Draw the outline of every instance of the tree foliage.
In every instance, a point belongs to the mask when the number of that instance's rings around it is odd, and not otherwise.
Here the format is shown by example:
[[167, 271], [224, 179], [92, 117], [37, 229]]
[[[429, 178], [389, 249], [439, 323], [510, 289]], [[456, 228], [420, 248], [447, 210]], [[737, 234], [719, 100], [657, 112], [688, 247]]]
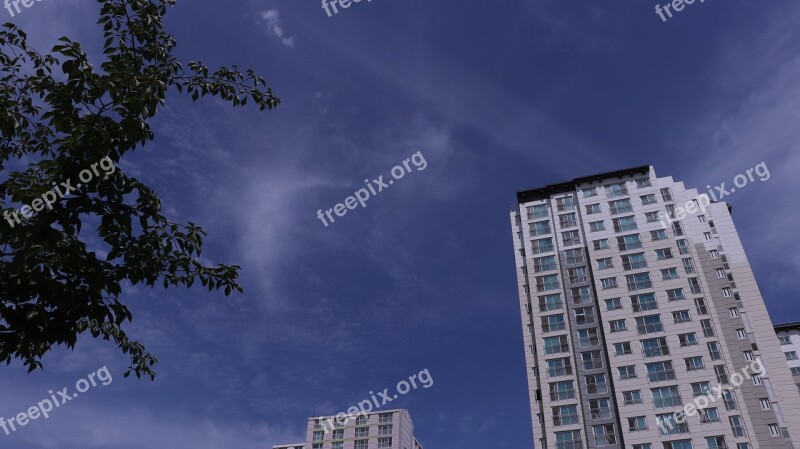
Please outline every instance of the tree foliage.
[[[145, 184], [118, 169], [77, 187], [80, 172], [106, 157], [116, 165], [124, 155], [155, 139], [149, 123], [172, 89], [189, 94], [194, 100], [209, 95], [242, 107], [250, 101], [262, 110], [275, 108], [280, 101], [253, 70], [240, 71], [235, 65], [211, 72], [201, 62], [179, 63], [173, 55], [176, 40], [163, 30], [163, 17], [176, 0], [99, 0], [99, 24], [104, 30], [103, 61], [96, 70], [79, 43], [63, 36], [47, 55], [28, 46], [25, 32], [9, 22], [0, 28], [0, 173], [13, 164], [22, 169], [4, 175], [0, 184], [0, 210], [9, 215], [23, 205], [30, 205], [63, 182], [71, 179], [72, 192], [38, 212], [17, 215], [20, 221], [0, 219], [0, 362], [20, 359], [30, 372], [42, 366], [42, 358], [55, 344], [73, 348], [79, 335], [87, 330], [92, 336], [114, 341], [120, 350], [130, 356], [131, 365], [124, 375], [154, 376], [155, 357], [140, 343], [128, 338], [122, 326], [133, 319], [130, 309], [119, 300], [123, 285], [192, 286], [196, 280], [209, 290], [223, 289], [226, 295], [243, 289], [236, 283], [239, 265], [205, 266], [199, 262], [205, 232], [197, 225], [172, 223], [162, 213], [159, 195]], [[90, 235], [103, 241], [105, 249], [87, 248], [88, 228], [81, 232], [83, 222], [97, 227]]]

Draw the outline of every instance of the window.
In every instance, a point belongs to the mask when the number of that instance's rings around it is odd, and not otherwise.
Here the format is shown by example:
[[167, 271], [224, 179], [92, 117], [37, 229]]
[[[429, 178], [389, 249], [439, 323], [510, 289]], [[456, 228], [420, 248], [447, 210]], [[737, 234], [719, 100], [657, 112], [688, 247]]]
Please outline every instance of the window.
[[570, 289], [574, 305], [575, 304], [589, 303], [592, 300], [590, 288], [587, 286], [582, 287], [575, 287]]
[[610, 406], [610, 398], [603, 398], [601, 399], [595, 399], [589, 400], [589, 404], [590, 412], [591, 419], [607, 419], [611, 418], [612, 414]]
[[571, 231], [562, 232], [562, 236], [563, 242], [565, 246], [581, 244], [580, 234], [578, 230]]
[[678, 422], [675, 415], [676, 414], [660, 414], [656, 415], [656, 423], [659, 429], [661, 435], [671, 435], [685, 433], [689, 433], [688, 423], [684, 422]]
[[729, 308], [729, 310], [730, 316], [734, 318], [739, 317], [739, 315], [738, 308], [734, 307], [735, 308]]
[[730, 297], [732, 296], [732, 292], [730, 288], [726, 287], [722, 289], [723, 296], [726, 297]]
[[585, 262], [584, 252], [582, 248], [577, 248], [575, 249], [569, 249], [564, 251], [564, 256], [566, 264], [571, 265]]
[[381, 436], [390, 436], [392, 433], [392, 426], [393, 425], [390, 424], [386, 425], [381, 425], [379, 426], [378, 435]]
[[546, 256], [533, 259], [534, 273], [540, 273], [546, 271], [551, 271], [557, 269], [556, 258], [555, 256]]
[[543, 344], [546, 355], [555, 354], [569, 351], [569, 346], [567, 340], [567, 336], [558, 336], [554, 337], [545, 337], [543, 340]]
[[651, 392], [655, 408], [666, 408], [678, 406], [682, 405], [682, 400], [680, 396], [679, 388], [676, 386], [668, 386], [651, 389]]
[[592, 429], [595, 441], [595, 446], [600, 447], [614, 445], [617, 443], [615, 431], [615, 426], [612, 424], [605, 424], [599, 425], [592, 426]]
[[367, 423], [367, 416], [361, 415], [357, 417], [356, 421], [356, 425], [366, 425]]
[[753, 375], [752, 378], [753, 384], [756, 385], [761, 385], [763, 384], [763, 380], [760, 375]]
[[312, 435], [312, 441], [322, 441], [324, 437], [324, 431], [314, 431]]
[[368, 447], [368, 440], [356, 440], [354, 443], [354, 449], [367, 449]]
[[666, 268], [668, 269], [663, 269], [661, 270], [662, 280], [666, 281], [667, 280], [672, 280], [677, 279], [679, 278], [677, 268]]
[[556, 199], [557, 211], [565, 211], [572, 210], [574, 206], [574, 199], [572, 195], [568, 195]]
[[652, 231], [650, 231], [652, 241], [658, 241], [667, 239], [668, 237], [666, 230], [662, 229], [658, 230]]
[[584, 308], [579, 308], [574, 310], [574, 314], [576, 319], [576, 324], [581, 325], [590, 324], [595, 322], [595, 316], [593, 307], [586, 307]]
[[598, 345], [599, 341], [598, 330], [595, 328], [591, 329], [586, 329], [578, 330], [578, 339], [579, 347], [583, 348], [591, 346]]
[[800, 367], [793, 367], [789, 369], [791, 370], [793, 376], [800, 376]]
[[776, 437], [780, 436], [780, 432], [779, 428], [777, 424], [769, 424], [768, 428], [769, 428], [770, 435]]
[[678, 311], [672, 312], [673, 319], [675, 324], [689, 322], [691, 321], [689, 310], [680, 310], [682, 311]]
[[635, 180], [635, 181], [637, 188], [642, 188], [647, 187], [652, 185], [650, 179], [648, 178], [639, 178]]
[[615, 349], [614, 355], [618, 356], [623, 355], [627, 355], [632, 353], [630, 342], [622, 342], [620, 343], [615, 343], [614, 346], [614, 351]]
[[636, 370], [634, 365], [630, 365], [628, 366], [624, 366], [618, 367], [619, 379], [622, 380], [632, 379], [637, 377]]
[[784, 353], [786, 360], [798, 360], [798, 355], [796, 351], [790, 351]]
[[384, 438], [378, 438], [378, 448], [391, 448], [392, 444], [392, 438], [390, 437], [386, 437]]
[[694, 264], [692, 258], [686, 258], [682, 259], [684, 267], [684, 269], [687, 274], [691, 274], [695, 272], [695, 269]]
[[629, 291], [633, 291], [652, 288], [652, 283], [648, 272], [626, 275], [626, 283]]
[[688, 279], [690, 286], [690, 291], [694, 294], [701, 294], [702, 290], [699, 283], [698, 278], [694, 277]]
[[713, 239], [712, 233], [710, 232], [704, 232], [703, 235], [706, 241], [709, 241]]
[[671, 361], [664, 361], [660, 362], [650, 363], [645, 364], [647, 371], [649, 382], [657, 382], [675, 379], [675, 372]]
[[670, 248], [665, 248], [663, 249], [659, 249], [655, 251], [657, 259], [658, 260], [664, 260], [673, 258], [673, 256]]
[[536, 283], [537, 291], [540, 292], [559, 289], [560, 287], [558, 279], [558, 275], [552, 274], [554, 275], [536, 276]]
[[555, 432], [555, 449], [580, 449], [584, 447], [581, 438], [581, 432], [578, 430], [572, 430], [574, 431]]
[[563, 376], [572, 374], [571, 364], [569, 358], [561, 358], [559, 359], [554, 359], [546, 360], [548, 376], [553, 377]]
[[791, 340], [789, 336], [780, 336], [779, 339], [780, 344], [782, 345], [786, 345], [791, 344]]
[[562, 300], [560, 294], [552, 294], [548, 295], [539, 297], [539, 308], [540, 312], [543, 312], [562, 309], [563, 305]]
[[577, 217], [575, 213], [569, 213], [565, 214], [559, 215], [559, 223], [561, 228], [568, 228], [572, 227], [577, 226]]
[[592, 187], [590, 188], [583, 188], [581, 189], [582, 197], [585, 198], [596, 196], [597, 196], [597, 191], [596, 187]]
[[731, 390], [723, 390], [722, 395], [726, 410], [736, 410], [737, 408], [734, 396]]
[[566, 327], [563, 313], [541, 317], [543, 332], [551, 332], [565, 330]]
[[679, 342], [681, 347], [688, 346], [697, 345], [698, 341], [695, 333], [688, 333], [684, 334], [678, 334]]
[[568, 274], [570, 283], [580, 283], [587, 282], [588, 280], [587, 268], [585, 267], [579, 267], [568, 269]]
[[698, 218], [699, 222], [704, 223], [707, 221], [705, 215], [698, 215]]
[[647, 268], [647, 264], [644, 252], [631, 254], [620, 256], [623, 263], [623, 267], [626, 271], [629, 270], [640, 269]]
[[708, 311], [705, 303], [704, 298], [696, 298], [694, 299], [696, 310], [698, 315], [707, 315]]
[[609, 244], [608, 239], [601, 239], [599, 240], [595, 240], [593, 241], [593, 245], [595, 250], [608, 249], [610, 248]]
[[680, 255], [684, 255], [689, 253], [689, 249], [685, 239], [680, 239], [676, 241], [679, 251]]
[[760, 405], [762, 410], [770, 410], [771, 408], [771, 404], [769, 399], [767, 398], [761, 398], [760, 400], [759, 398]]
[[714, 270], [715, 271], [717, 278], [724, 278], [726, 275], [724, 269], [718, 268]]
[[633, 417], [627, 419], [629, 431], [633, 432], [637, 431], [646, 430], [647, 428], [647, 422], [645, 416], [639, 416]]
[[603, 362], [602, 358], [601, 351], [597, 350], [598, 351], [589, 351], [580, 353], [582, 363], [585, 370], [602, 369], [603, 367]]
[[567, 425], [578, 424], [579, 420], [577, 409], [577, 405], [568, 405], [566, 406], [552, 407], [553, 417], [553, 422], [554, 426], [560, 426]]
[[705, 337], [711, 337], [715, 336], [715, 333], [713, 329], [712, 324], [710, 319], [704, 319], [700, 321], [700, 322], [702, 330]]
[[614, 288], [618, 287], [616, 277], [609, 277], [611, 278], [607, 278], [601, 279], [601, 286], [603, 290]]
[[677, 441], [671, 441], [662, 443], [664, 449], [694, 449], [693, 445], [691, 440], [679, 440]]
[[692, 392], [694, 397], [706, 395], [712, 392], [712, 390], [709, 382], [705, 381], [703, 382], [699, 382], [691, 383]]
[[641, 404], [643, 402], [640, 390], [634, 390], [628, 391], [623, 392], [623, 397], [624, 405]]
[[608, 203], [609, 205], [609, 210], [612, 215], [615, 215], [623, 213], [629, 213], [633, 211], [632, 205], [631, 204], [630, 199], [622, 199], [620, 200], [612, 201]]
[[650, 315], [643, 317], [637, 317], [636, 319], [638, 332], [640, 335], [658, 332], [663, 332], [663, 326], [659, 315]]
[[753, 361], [754, 359], [754, 357], [753, 352], [748, 350], [749, 351], [744, 351], [743, 354], [746, 361]]
[[703, 369], [705, 369], [703, 358], [698, 356], [699, 357], [695, 357], [685, 358], [684, 360], [687, 371], [693, 371]]
[[600, 204], [590, 204], [592, 205], [587, 205], [585, 206], [587, 215], [596, 214], [601, 212], [601, 208]]
[[333, 432], [332, 439], [344, 439], [344, 429], [335, 429]]
[[682, 288], [678, 288], [680, 289], [674, 289], [668, 290], [666, 291], [667, 295], [669, 301], [678, 300], [682, 300], [686, 299], [684, 292]]
[[657, 357], [661, 356], [665, 356], [670, 354], [666, 338], [664, 337], [657, 338], [641, 340], [642, 351], [645, 358]]
[[[648, 223], [659, 222], [661, 217], [661, 215], [659, 211], [652, 211], [654, 212], [649, 212], [645, 213], [646, 222]], [[664, 231], [664, 232], [666, 236], [666, 231]]]
[[653, 204], [657, 202], [655, 194], [647, 194], [649, 195], [644, 195], [640, 196], [640, 199], [642, 203], [642, 205], [646, 205]]
[[709, 253], [711, 259], [717, 259], [719, 258], [719, 254], [717, 250], [710, 250]]
[[343, 449], [343, 441], [333, 441], [332, 444], [331, 448], [334, 449]]
[[554, 249], [553, 243], [551, 238], [542, 238], [544, 239], [532, 240], [532, 254], [539, 254], [548, 252], [552, 252]]
[[628, 232], [639, 229], [638, 228], [634, 215], [626, 217], [616, 218], [612, 220], [613, 227], [615, 232]]
[[667, 202], [671, 202], [672, 200], [672, 196], [669, 188], [661, 188], [660, 191], [663, 201]]
[[611, 299], [606, 299], [604, 300], [606, 307], [607, 311], [615, 310], [620, 309], [622, 308], [621, 299], [622, 298], [609, 298]]
[[717, 360], [721, 360], [722, 358], [721, 350], [718, 342], [714, 341], [707, 343], [708, 351], [709, 349], [710, 358], [712, 361]]
[[379, 423], [391, 423], [392, 421], [392, 413], [381, 413], [379, 416]]
[[633, 444], [632, 449], [653, 449], [652, 444], [650, 443], [644, 443], [640, 444]]
[[719, 422], [720, 420], [717, 408], [709, 408], [705, 409], [697, 409], [701, 424], [702, 423], [706, 423]]
[[624, 182], [618, 183], [605, 186], [606, 198], [612, 198], [627, 195], [628, 193], [627, 189]]
[[749, 443], [737, 443], [736, 449], [751, 449]]
[[550, 397], [551, 401], [569, 400], [575, 398], [575, 394], [574, 381], [564, 381], [562, 382], [550, 383], [549, 385]]
[[620, 320], [613, 320], [609, 322], [610, 330], [611, 333], [618, 332], [626, 331], [627, 329], [626, 322], [625, 318]]
[[745, 430], [740, 416], [736, 415], [729, 417], [729, 419], [733, 433], [735, 437], [745, 437]]
[[654, 293], [648, 293], [647, 294], [643, 294], [631, 296], [631, 302], [632, 308], [635, 313], [652, 310], [658, 309], [656, 298]]
[[597, 232], [605, 230], [604, 221], [600, 221], [590, 222], [589, 224], [591, 233], [592, 232]]
[[356, 438], [367, 437], [369, 436], [369, 427], [356, 427], [355, 430], [355, 436]]
[[552, 233], [551, 232], [550, 221], [545, 219], [544, 221], [534, 222], [529, 225], [531, 234], [533, 236], [540, 236]]
[[725, 366], [723, 365], [715, 365], [714, 368], [715, 373], [716, 377], [718, 383], [723, 384], [725, 384], [729, 382]]
[[621, 251], [625, 251], [637, 249], [640, 249], [642, 246], [640, 238], [638, 234], [631, 234], [633, 235], [623, 236], [617, 237], [618, 246]]
[[527, 208], [528, 219], [537, 219], [544, 218], [548, 217], [549, 212], [547, 204], [541, 204], [539, 205], [531, 206]]
[[591, 375], [585, 376], [585, 382], [587, 389], [587, 394], [601, 394], [608, 393], [609, 389], [605, 374], [595, 374]]

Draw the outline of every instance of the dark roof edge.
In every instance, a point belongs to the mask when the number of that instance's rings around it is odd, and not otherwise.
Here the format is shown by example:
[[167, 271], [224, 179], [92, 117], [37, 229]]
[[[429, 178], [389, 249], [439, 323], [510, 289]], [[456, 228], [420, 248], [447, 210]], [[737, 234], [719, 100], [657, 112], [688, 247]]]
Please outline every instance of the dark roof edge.
[[790, 322], [788, 323], [777, 324], [773, 326], [776, 331], [786, 331], [796, 329], [800, 329], [800, 322]]
[[649, 173], [650, 166], [646, 165], [608, 172], [575, 178], [570, 181], [548, 185], [540, 188], [526, 190], [517, 192], [517, 200], [519, 204], [526, 202], [538, 200], [547, 198], [555, 194], [564, 193], [575, 190], [576, 185], [610, 178], [628, 176], [641, 173]]

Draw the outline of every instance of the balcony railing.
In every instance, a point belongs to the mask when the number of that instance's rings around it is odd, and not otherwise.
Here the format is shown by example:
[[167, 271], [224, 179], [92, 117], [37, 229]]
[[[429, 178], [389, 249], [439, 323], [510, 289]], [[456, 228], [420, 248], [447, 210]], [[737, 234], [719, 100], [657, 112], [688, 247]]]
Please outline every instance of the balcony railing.
[[[598, 345], [599, 343], [599, 338], [597, 337], [583, 337], [578, 339], [579, 345], [582, 348]], [[800, 373], [799, 373], [795, 375], [800, 375]]]
[[560, 323], [550, 324], [548, 323], [542, 324], [543, 332], [552, 332], [565, 330], [566, 326], [564, 322]]
[[652, 357], [665, 356], [670, 354], [668, 346], [664, 345], [663, 346], [651, 347], [646, 348], [642, 351], [645, 357]]
[[549, 369], [547, 370], [549, 378], [550, 377], [558, 377], [563, 376], [572, 375], [572, 368], [570, 367], [562, 367], [560, 368], [555, 368]]
[[563, 415], [554, 415], [553, 418], [554, 426], [574, 425], [579, 423], [579, 414], [565, 414]]
[[595, 408], [590, 410], [591, 419], [610, 419], [612, 415], [611, 414], [611, 408]]
[[557, 401], [575, 399], [575, 392], [574, 388], [569, 390], [565, 390], [550, 392], [550, 397], [551, 401]]
[[605, 382], [598, 383], [587, 385], [587, 394], [603, 394], [608, 393], [609, 389], [608, 384]]
[[604, 365], [602, 360], [594, 360], [590, 361], [584, 361], [582, 362], [584, 370], [590, 370], [601, 369], [605, 366]]
[[645, 289], [652, 289], [652, 281], [648, 280], [638, 280], [636, 281], [631, 281], [627, 282], [628, 291], [633, 291]]

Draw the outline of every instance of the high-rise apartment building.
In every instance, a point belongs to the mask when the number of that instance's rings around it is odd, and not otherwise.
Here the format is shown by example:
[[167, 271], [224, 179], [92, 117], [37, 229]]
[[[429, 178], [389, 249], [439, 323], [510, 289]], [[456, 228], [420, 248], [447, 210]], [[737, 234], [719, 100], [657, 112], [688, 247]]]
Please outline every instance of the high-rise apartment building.
[[667, 177], [658, 178], [652, 167], [644, 166], [575, 179], [517, 193], [518, 208], [511, 213], [534, 435], [537, 448], [558, 449], [596, 448], [655, 449], [775, 449], [800, 447], [800, 395], [788, 369], [777, 337], [731, 217], [729, 206]]
[[776, 325], [774, 327], [785, 358], [788, 364], [790, 372], [795, 380], [798, 390], [800, 390], [800, 322], [793, 322]]
[[377, 412], [360, 414], [352, 419], [348, 418], [340, 419], [335, 416], [318, 416], [308, 418], [308, 423], [305, 443], [290, 444], [273, 446], [273, 449], [423, 449], [414, 436], [414, 428], [412, 420], [407, 410], [403, 409], [395, 409]]

